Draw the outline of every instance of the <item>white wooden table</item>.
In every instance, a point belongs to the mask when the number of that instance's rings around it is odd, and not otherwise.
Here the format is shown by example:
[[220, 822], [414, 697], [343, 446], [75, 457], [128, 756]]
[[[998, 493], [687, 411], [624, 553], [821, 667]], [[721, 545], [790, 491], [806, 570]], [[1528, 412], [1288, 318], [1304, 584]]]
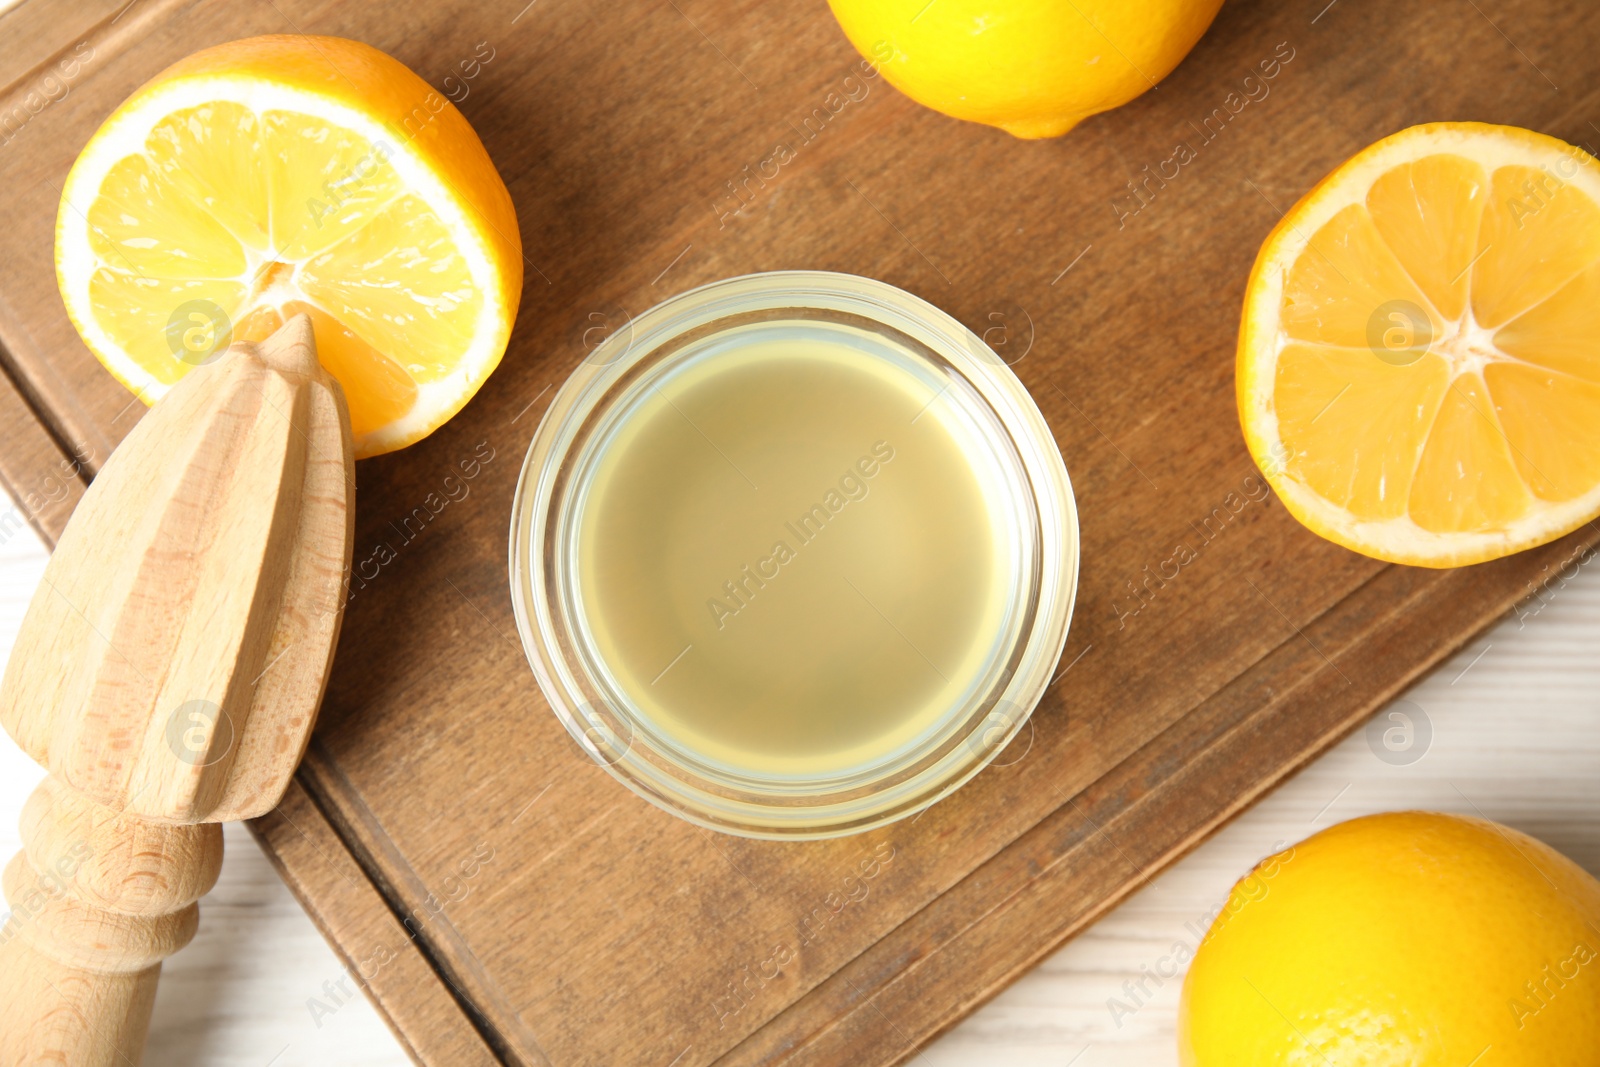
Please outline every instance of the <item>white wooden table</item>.
[[[1426, 679], [1395, 705], [1415, 723], [1410, 751], [1390, 753], [1381, 736], [1397, 719], [1348, 739], [923, 1052], [914, 1062], [925, 1067], [1161, 1067], [1176, 1064], [1173, 1026], [1180, 981], [1148, 978], [1181, 942], [1192, 948], [1232, 883], [1262, 856], [1342, 819], [1380, 810], [1423, 808], [1481, 814], [1540, 837], [1600, 874], [1600, 563], [1581, 564]], [[202, 925], [194, 943], [167, 961], [145, 1062], [158, 1067], [404, 1066], [408, 1061], [368, 1003], [339, 989], [342, 967], [243, 828], [230, 824], [222, 879], [202, 905]], [[45, 560], [44, 549], [25, 527], [0, 543], [0, 651], [7, 653]], [[22, 803], [43, 773], [0, 733], [0, 860], [19, 849], [16, 826]]]

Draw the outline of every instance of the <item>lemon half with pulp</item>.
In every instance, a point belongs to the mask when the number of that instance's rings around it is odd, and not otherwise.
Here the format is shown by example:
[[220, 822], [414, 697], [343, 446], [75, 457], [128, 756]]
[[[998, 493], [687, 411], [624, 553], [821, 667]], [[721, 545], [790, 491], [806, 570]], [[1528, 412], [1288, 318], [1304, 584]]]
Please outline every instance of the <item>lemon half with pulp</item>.
[[1416, 126], [1378, 142], [1343, 164], [1286, 214], [1262, 247], [1249, 282], [1237, 358], [1237, 400], [1247, 445], [1284, 504], [1310, 530], [1358, 552], [1393, 562], [1440, 567], [1480, 562], [1550, 541], [1600, 515], [1600, 161], [1562, 141], [1520, 129], [1466, 122]]
[[320, 360], [345, 388], [358, 457], [387, 452], [425, 436], [461, 408], [502, 358], [520, 295], [523, 260], [511, 197], [474, 131], [454, 106], [398, 61], [358, 41], [296, 35], [239, 40], [197, 52], [160, 74], [122, 105], [90, 140], [67, 177], [57, 221], [56, 266], [65, 307], [83, 339], [105, 367], [149, 404], [194, 366], [214, 357], [232, 340], [260, 340], [297, 311], [311, 317]]

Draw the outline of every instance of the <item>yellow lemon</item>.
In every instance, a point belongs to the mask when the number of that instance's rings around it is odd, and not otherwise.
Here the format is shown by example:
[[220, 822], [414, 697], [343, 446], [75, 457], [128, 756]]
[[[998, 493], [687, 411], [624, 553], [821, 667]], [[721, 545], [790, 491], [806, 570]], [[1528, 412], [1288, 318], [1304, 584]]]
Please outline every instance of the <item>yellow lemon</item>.
[[1247, 444], [1286, 507], [1312, 531], [1358, 552], [1394, 562], [1440, 567], [1484, 561], [1552, 540], [1600, 515], [1600, 224], [1600, 162], [1566, 143], [1525, 130], [1471, 123], [1416, 126], [1378, 142], [1339, 167], [1286, 214], [1262, 247], [1249, 281], [1237, 358], [1237, 402]]
[[1120, 106], [1154, 86], [1176, 67], [1212, 22], [1222, 0], [1075, 0], [1069, 4], [1043, 0], [828, 0], [848, 39], [901, 91], [923, 105], [953, 117], [996, 126], [1024, 139], [1061, 136], [1086, 117]]
[[521, 242], [510, 196], [474, 131], [457, 109], [398, 61], [358, 41], [295, 35], [251, 38], [202, 50], [161, 73], [117, 109], [86, 145], [66, 180], [57, 222], [55, 266], [67, 311], [87, 345], [110, 371], [149, 404], [194, 366], [216, 356], [231, 340], [260, 340], [295, 312], [311, 317], [320, 358], [347, 394], [358, 457], [390, 451], [427, 435], [466, 403], [501, 359], [521, 293]]
[[1360, 818], [1333, 827], [1271, 858], [1239, 883], [1192, 960], [1179, 1003], [1179, 1053], [1183, 1067], [1591, 1067], [1600, 1064], [1600, 882], [1562, 855], [1524, 834], [1485, 820], [1422, 812], [1400, 812]]

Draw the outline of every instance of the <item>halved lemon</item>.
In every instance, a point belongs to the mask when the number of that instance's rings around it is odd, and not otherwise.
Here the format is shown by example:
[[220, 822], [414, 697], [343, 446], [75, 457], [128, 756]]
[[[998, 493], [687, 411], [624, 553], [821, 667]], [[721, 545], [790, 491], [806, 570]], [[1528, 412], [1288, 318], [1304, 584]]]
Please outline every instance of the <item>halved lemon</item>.
[[346, 391], [358, 457], [394, 450], [427, 435], [463, 406], [498, 363], [506, 346], [522, 288], [521, 244], [511, 198], [474, 131], [456, 108], [397, 60], [357, 41], [296, 35], [244, 39], [197, 52], [160, 74], [122, 105], [90, 140], [67, 177], [57, 221], [56, 266], [66, 310], [88, 346], [113, 374], [147, 403], [233, 340], [260, 340], [296, 311], [310, 313], [321, 360]]
[[1244, 433], [1253, 456], [1290, 512], [1315, 533], [1363, 554], [1398, 563], [1443, 567], [1484, 561], [1550, 541], [1600, 515], [1600, 162], [1570, 144], [1525, 130], [1469, 122], [1415, 126], [1378, 142], [1340, 166], [1287, 213], [1262, 246], [1249, 282], [1238, 351], [1237, 396]]

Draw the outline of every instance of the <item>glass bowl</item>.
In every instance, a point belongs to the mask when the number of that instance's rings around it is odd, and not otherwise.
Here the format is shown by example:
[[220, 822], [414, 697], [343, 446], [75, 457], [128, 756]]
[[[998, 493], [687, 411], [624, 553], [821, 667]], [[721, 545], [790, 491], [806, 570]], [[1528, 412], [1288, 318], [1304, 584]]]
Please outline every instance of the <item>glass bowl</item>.
[[[1079, 549], [1077, 514], [1067, 471], [1049, 428], [1024, 386], [992, 349], [958, 321], [919, 298], [879, 281], [831, 272], [785, 271], [735, 277], [687, 291], [630, 320], [618, 313], [550, 405], [530, 445], [514, 499], [509, 566], [515, 617], [529, 663], [550, 706], [582, 751], [644, 799], [696, 824], [732, 834], [773, 839], [823, 838], [859, 832], [919, 812], [972, 778], [1014, 737], [1048, 687], [1064, 647], [1077, 584]], [[745, 339], [775, 336], [837, 339], [923, 383], [941, 418], [966, 428], [963, 449], [998, 504], [991, 520], [1004, 537], [995, 544], [1003, 605], [977, 666], [919, 733], [868, 759], [795, 773], [742, 765], [695, 747], [665, 727], [637, 687], [631, 692], [598, 643], [583, 589], [581, 519], [603, 457], [652, 390], [709, 352], [735, 350]]]

